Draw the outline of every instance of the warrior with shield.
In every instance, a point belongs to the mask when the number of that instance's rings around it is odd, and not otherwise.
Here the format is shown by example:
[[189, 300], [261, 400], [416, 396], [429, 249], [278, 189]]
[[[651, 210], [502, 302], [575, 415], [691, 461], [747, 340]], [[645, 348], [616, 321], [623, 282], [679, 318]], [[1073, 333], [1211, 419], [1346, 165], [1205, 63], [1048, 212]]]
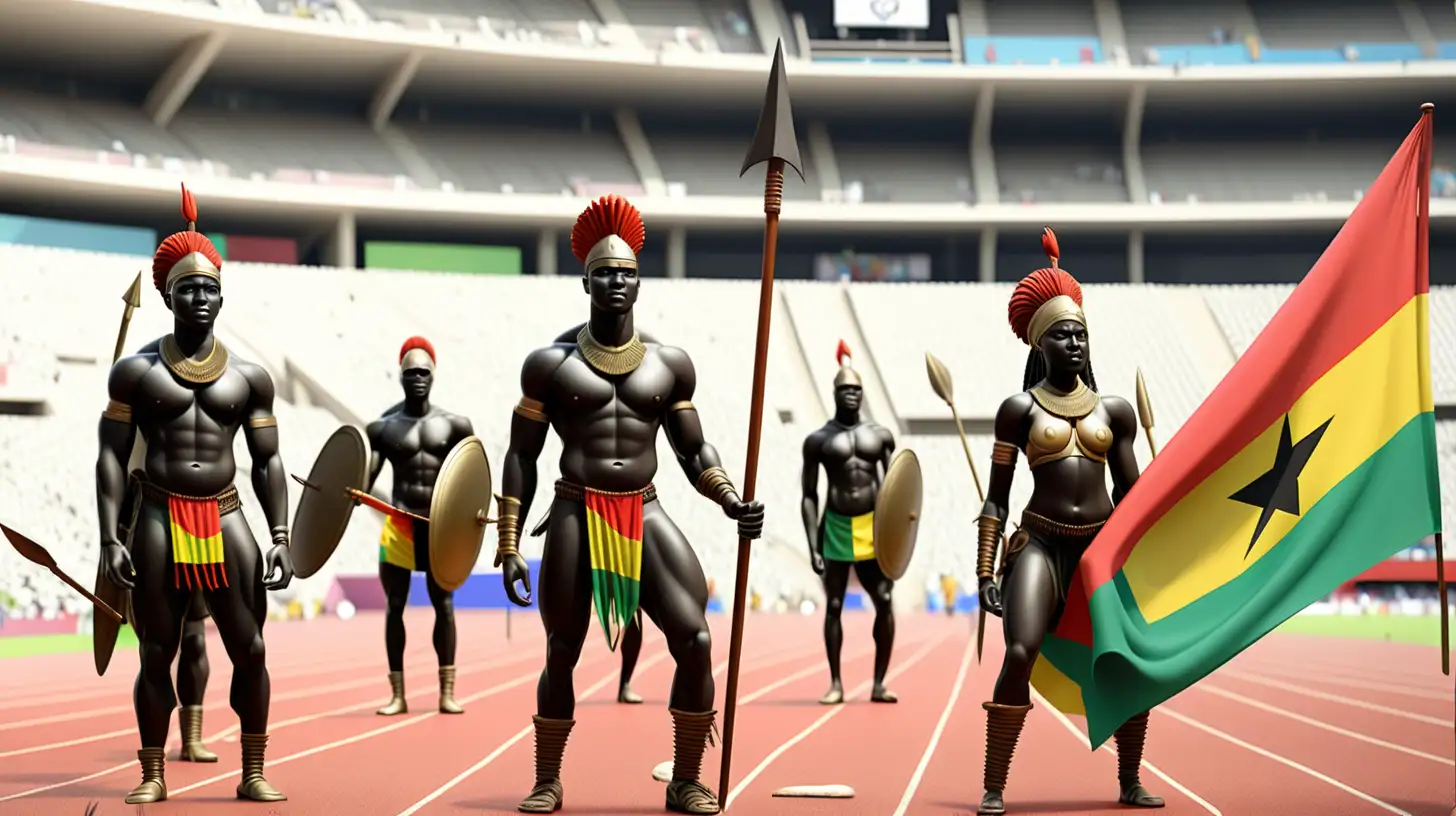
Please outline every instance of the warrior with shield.
[[637, 255], [646, 236], [638, 210], [619, 196], [603, 196], [581, 213], [572, 232], [572, 251], [585, 267], [581, 285], [590, 298], [590, 320], [527, 356], [521, 376], [523, 394], [515, 408], [499, 503], [497, 563], [502, 567], [505, 590], [515, 604], [527, 605], [515, 586], [519, 580], [530, 594], [527, 565], [518, 552], [519, 520], [526, 515], [537, 486], [537, 459], [552, 428], [564, 443], [540, 569], [540, 607], [547, 638], [547, 660], [537, 689], [535, 785], [518, 810], [549, 814], [562, 806], [561, 762], [574, 723], [575, 693], [572, 674], [591, 624], [593, 601], [612, 648], [639, 608], [661, 629], [677, 666], [668, 703], [674, 727], [674, 771], [665, 793], [668, 811], [707, 815], [719, 812], [718, 797], [699, 780], [701, 759], [716, 717], [705, 575], [694, 551], [659, 502], [652, 480], [657, 470], [656, 440], [659, 427], [666, 431], [681, 469], [701, 494], [721, 507], [743, 538], [758, 539], [764, 521], [762, 504], [742, 500], [704, 436], [693, 402], [696, 372], [685, 351], [655, 342], [639, 333], [632, 318], [639, 287]]
[[[1002, 617], [1007, 652], [991, 701], [982, 704], [988, 715], [983, 797], [978, 814], [1004, 814], [1004, 794], [1013, 752], [1030, 708], [1030, 680], [1045, 636], [1056, 628], [1080, 557], [1140, 475], [1133, 448], [1138, 421], [1131, 404], [1119, 397], [1099, 395], [1091, 364], [1087, 325], [1079, 282], [1058, 266], [1059, 248], [1049, 227], [1041, 239], [1052, 266], [1032, 272], [1015, 287], [1007, 312], [1013, 333], [1030, 348], [1021, 391], [1003, 401], [996, 415], [989, 491], [980, 517], [977, 567], [981, 605], [987, 612]], [[1149, 719], [1145, 711], [1115, 731], [1121, 804], [1157, 808], [1165, 803], [1141, 786], [1139, 772]], [[1003, 557], [999, 585], [994, 569], [996, 552], [1009, 512], [1009, 498], [1017, 457], [1025, 451], [1034, 489]], [[1110, 497], [1104, 484], [1109, 470], [1114, 486]]]
[[385, 641], [393, 699], [376, 713], [387, 716], [402, 714], [409, 710], [405, 698], [403, 666], [406, 634], [403, 618], [414, 571], [425, 573], [427, 591], [435, 613], [433, 643], [439, 666], [439, 712], [456, 714], [464, 712], [454, 698], [456, 633], [452, 591], [439, 586], [430, 568], [430, 526], [427, 519], [441, 465], [454, 447], [474, 432], [470, 420], [430, 404], [437, 355], [432, 344], [423, 337], [409, 337], [400, 348], [399, 362], [404, 401], [367, 426], [366, 433], [372, 453], [365, 491], [372, 489], [388, 460], [393, 472], [392, 503], [409, 513], [387, 512], [380, 540], [379, 575], [387, 600]]
[[[232, 356], [212, 331], [223, 301], [220, 277], [221, 257], [209, 239], [195, 231], [196, 203], [184, 186], [182, 210], [189, 228], [165, 238], [153, 257], [153, 281], [174, 316], [174, 331], [113, 364], [108, 381], [109, 401], [99, 425], [100, 449], [96, 471], [103, 569], [108, 580], [132, 593], [132, 618], [140, 644], [141, 665], [134, 696], [142, 747], [138, 752], [143, 780], [125, 799], [131, 804], [166, 800], [163, 751], [176, 696], [170, 671], [196, 591], [202, 593], [234, 666], [230, 698], [241, 722], [242, 776], [236, 796], [257, 801], [281, 801], [286, 798], [263, 777], [270, 689], [262, 631], [266, 616], [266, 591], [286, 588], [293, 576], [287, 521], [287, 478], [279, 455], [278, 432], [273, 414], [274, 385], [264, 368]], [[241, 428], [253, 460], [252, 484], [270, 527], [271, 549], [262, 555], [240, 511], [232, 443]], [[144, 462], [128, 491], [126, 466], [138, 431], [147, 444]], [[124, 514], [130, 542], [117, 537]]]
[[[835, 706], [845, 701], [840, 672], [840, 655], [843, 637], [841, 614], [851, 569], [869, 596], [875, 611], [873, 634], [876, 647], [871, 701], [885, 703], [897, 703], [897, 696], [884, 686], [894, 639], [892, 600], [893, 582], [882, 572], [876, 559], [875, 509], [884, 469], [888, 470], [896, 444], [889, 430], [860, 416], [863, 393], [862, 379], [853, 367], [849, 348], [841, 339], [837, 353], [840, 369], [834, 380], [835, 415], [823, 426], [806, 437], [803, 447], [802, 494], [801, 509], [813, 570], [823, 577], [826, 596], [824, 636], [832, 685], [819, 703]], [[819, 502], [819, 472], [822, 467], [828, 478], [827, 502], [821, 518]]]

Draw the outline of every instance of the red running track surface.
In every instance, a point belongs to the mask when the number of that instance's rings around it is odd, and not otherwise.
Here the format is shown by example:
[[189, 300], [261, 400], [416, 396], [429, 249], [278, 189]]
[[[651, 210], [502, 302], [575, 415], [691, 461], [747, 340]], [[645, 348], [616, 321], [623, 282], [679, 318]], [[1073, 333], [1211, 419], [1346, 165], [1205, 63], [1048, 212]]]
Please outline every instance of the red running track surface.
[[[291, 799], [275, 805], [240, 803], [233, 797], [239, 769], [236, 721], [225, 701], [231, 668], [213, 631], [205, 736], [222, 760], [210, 765], [168, 762], [170, 801], [145, 808], [150, 814], [510, 814], [533, 782], [530, 719], [545, 643], [533, 610], [516, 613], [509, 643], [501, 613], [461, 612], [457, 696], [467, 710], [461, 717], [435, 713], [436, 665], [428, 640], [429, 609], [410, 612], [411, 644], [405, 660], [410, 713], [385, 719], [372, 713], [388, 699], [379, 615], [272, 625], [267, 629], [273, 687], [268, 778]], [[1153, 714], [1143, 780], [1168, 801], [1163, 814], [1398, 814], [1448, 816], [1453, 804], [1453, 690], [1433, 647], [1272, 635]], [[733, 814], [871, 814], [881, 816], [973, 814], [981, 792], [985, 713], [1002, 652], [998, 628], [987, 632], [985, 663], [974, 662], [973, 618], [901, 615], [890, 684], [902, 700], [893, 706], [867, 702], [873, 647], [868, 613], [847, 615], [843, 667], [848, 703], [831, 708], [816, 704], [827, 685], [819, 616], [749, 615], [729, 809]], [[130, 690], [137, 664], [135, 653], [119, 653], [106, 678], [95, 678], [89, 653], [6, 660], [0, 676], [0, 815], [80, 814], [95, 800], [98, 816], [139, 812], [121, 800], [139, 778]], [[641, 707], [615, 704], [620, 662], [594, 628], [576, 672], [577, 722], [565, 755], [565, 814], [662, 813], [665, 787], [650, 776], [655, 765], [671, 759], [671, 721], [665, 709], [674, 667], [661, 636], [650, 626], [633, 685], [647, 700]], [[1019, 744], [1007, 793], [1010, 814], [1080, 814], [1116, 810], [1115, 756], [1109, 749], [1089, 751], [1080, 719], [1063, 720], [1038, 700]], [[857, 792], [851, 800], [782, 799], [770, 795], [784, 785], [850, 784]], [[727, 657], [727, 618], [713, 618], [720, 711]], [[704, 779], [715, 785], [720, 753], [710, 746], [704, 760]]]

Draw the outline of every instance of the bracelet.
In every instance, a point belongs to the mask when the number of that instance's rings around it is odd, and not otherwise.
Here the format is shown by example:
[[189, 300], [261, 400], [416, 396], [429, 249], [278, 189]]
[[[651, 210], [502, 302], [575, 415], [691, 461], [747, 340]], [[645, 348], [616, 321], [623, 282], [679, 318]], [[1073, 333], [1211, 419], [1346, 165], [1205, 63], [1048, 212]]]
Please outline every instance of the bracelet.
[[102, 414], [103, 418], [126, 424], [132, 424], [132, 409], [129, 405], [113, 400], [109, 400]]
[[498, 511], [497, 527], [498, 533], [498, 542], [493, 566], [499, 567], [502, 563], [505, 556], [518, 554], [519, 524], [519, 511], [520, 501], [512, 497], [497, 495]]
[[998, 440], [993, 443], [992, 460], [993, 464], [1000, 465], [1014, 466], [1017, 460], [1019, 452], [1015, 446], [1009, 443]]
[[731, 500], [738, 500], [738, 494], [725, 470], [719, 466], [714, 466], [706, 469], [700, 474], [695, 483], [695, 487], [700, 494], [711, 499], [721, 506], [725, 505]]
[[1001, 536], [1002, 521], [996, 517], [982, 514], [977, 521], [979, 531], [976, 573], [979, 580], [994, 578], [994, 566], [996, 552]]

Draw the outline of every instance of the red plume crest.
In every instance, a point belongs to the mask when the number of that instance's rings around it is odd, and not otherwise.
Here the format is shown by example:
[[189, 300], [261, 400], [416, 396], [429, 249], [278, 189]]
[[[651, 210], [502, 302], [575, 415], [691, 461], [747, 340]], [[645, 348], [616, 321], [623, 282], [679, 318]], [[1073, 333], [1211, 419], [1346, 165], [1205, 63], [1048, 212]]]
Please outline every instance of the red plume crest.
[[571, 236], [571, 249], [578, 261], [584, 264], [588, 253], [595, 244], [608, 235], [617, 235], [626, 242], [635, 254], [639, 253], [645, 241], [645, 228], [638, 210], [621, 196], [612, 194], [600, 197], [580, 214], [573, 228]]
[[173, 234], [162, 241], [153, 257], [153, 282], [159, 292], [165, 293], [166, 279], [171, 269], [185, 256], [194, 252], [202, 253], [213, 266], [220, 270], [224, 264], [220, 254], [209, 238], [195, 230], [195, 223], [198, 217], [197, 201], [183, 183], [181, 187], [182, 195], [181, 213], [188, 222], [187, 229]]
[[842, 367], [845, 363], [846, 358], [852, 358], [851, 352], [846, 342], [842, 338], [838, 344], [836, 352], [836, 360]]
[[1056, 236], [1050, 227], [1046, 225], [1042, 234], [1041, 239], [1043, 249], [1050, 259], [1052, 264], [1052, 268], [1057, 268], [1060, 255], [1059, 247]]
[[416, 349], [423, 349], [430, 357], [432, 361], [438, 362], [435, 349], [429, 340], [421, 336], [412, 336], [404, 341], [399, 353], [399, 361], [402, 362], [406, 354], [410, 351]]
[[186, 188], [185, 182], [181, 185], [182, 197], [182, 202], [181, 209], [184, 220], [187, 222], [189, 231], [195, 231], [195, 225], [198, 219], [198, 211], [194, 195]]

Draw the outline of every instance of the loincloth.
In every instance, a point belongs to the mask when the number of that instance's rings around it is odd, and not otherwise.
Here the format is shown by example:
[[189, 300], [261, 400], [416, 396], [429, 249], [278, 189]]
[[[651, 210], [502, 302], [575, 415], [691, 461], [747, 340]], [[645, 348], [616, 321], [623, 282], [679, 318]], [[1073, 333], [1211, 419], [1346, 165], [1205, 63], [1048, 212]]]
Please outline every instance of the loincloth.
[[160, 487], [139, 474], [134, 474], [139, 486], [142, 502], [150, 502], [167, 507], [172, 560], [174, 567], [174, 585], [180, 589], [214, 589], [229, 586], [225, 568], [225, 553], [221, 525], [221, 516], [238, 511], [241, 505], [237, 489], [233, 485], [214, 496], [196, 497], [177, 494]]
[[411, 571], [428, 572], [430, 563], [429, 552], [429, 533], [428, 524], [403, 515], [389, 514], [381, 530], [379, 559], [381, 563], [387, 563]]
[[843, 562], [857, 562], [875, 559], [873, 511], [852, 517], [840, 514], [832, 510], [826, 509], [820, 525], [821, 554], [825, 560]]
[[636, 618], [639, 605], [644, 528], [643, 507], [648, 502], [657, 500], [655, 486], [650, 484], [641, 490], [622, 493], [601, 491], [559, 480], [555, 483], [557, 499], [583, 503], [585, 508], [594, 600], [598, 617], [607, 638], [609, 649], [615, 651], [623, 630]]
[[1023, 511], [1020, 527], [1010, 537], [1001, 566], [1002, 575], [1010, 573], [1019, 557], [1029, 547], [1036, 547], [1050, 567], [1056, 591], [1058, 603], [1065, 603], [1072, 578], [1082, 555], [1106, 522], [1081, 525], [1064, 524], [1028, 511]]

